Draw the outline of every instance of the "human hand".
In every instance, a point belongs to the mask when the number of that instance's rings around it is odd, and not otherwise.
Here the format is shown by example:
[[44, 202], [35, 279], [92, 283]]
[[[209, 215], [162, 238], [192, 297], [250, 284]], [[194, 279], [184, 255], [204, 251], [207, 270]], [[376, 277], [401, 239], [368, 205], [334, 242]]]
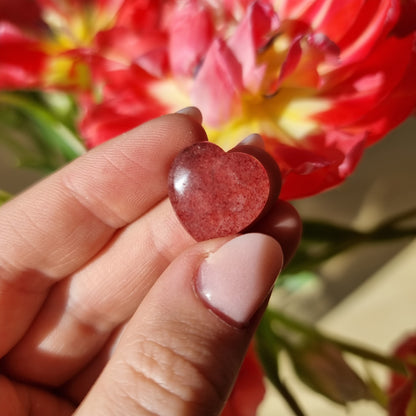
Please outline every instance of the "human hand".
[[166, 184], [170, 164], [178, 152], [195, 142], [206, 139], [197, 110], [191, 109], [182, 114], [169, 115], [156, 119], [96, 148], [4, 205], [0, 209], [0, 361], [0, 407], [6, 416], [91, 415], [214, 415], [220, 413], [234, 381], [273, 284], [283, 264], [282, 248], [273, 238], [256, 233], [217, 239], [196, 244], [179, 223], [166, 196]]

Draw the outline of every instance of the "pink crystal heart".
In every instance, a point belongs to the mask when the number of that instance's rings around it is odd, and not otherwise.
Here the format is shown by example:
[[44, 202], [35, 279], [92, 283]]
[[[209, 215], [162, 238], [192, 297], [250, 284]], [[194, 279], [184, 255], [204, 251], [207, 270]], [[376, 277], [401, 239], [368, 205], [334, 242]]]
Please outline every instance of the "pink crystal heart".
[[175, 158], [170, 171], [168, 181], [168, 195], [179, 220], [192, 236], [198, 241], [235, 234], [243, 231], [263, 215], [277, 198], [280, 191], [281, 182], [280, 171], [273, 159], [267, 152], [254, 146], [239, 146], [228, 152], [224, 152], [220, 147], [210, 142], [201, 142], [188, 147]]

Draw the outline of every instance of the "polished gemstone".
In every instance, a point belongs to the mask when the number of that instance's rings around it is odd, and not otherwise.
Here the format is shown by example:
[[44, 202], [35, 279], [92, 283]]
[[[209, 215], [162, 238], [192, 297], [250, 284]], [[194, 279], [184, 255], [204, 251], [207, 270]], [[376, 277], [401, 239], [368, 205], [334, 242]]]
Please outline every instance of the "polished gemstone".
[[269, 207], [271, 203], [277, 199], [280, 188], [280, 174], [277, 166], [265, 151], [253, 146], [242, 146], [225, 153], [220, 147], [210, 142], [201, 142], [188, 147], [175, 158], [169, 174], [168, 187], [168, 193], [173, 207], [179, 219], [191, 235], [198, 241], [235, 234], [243, 231], [257, 220]]

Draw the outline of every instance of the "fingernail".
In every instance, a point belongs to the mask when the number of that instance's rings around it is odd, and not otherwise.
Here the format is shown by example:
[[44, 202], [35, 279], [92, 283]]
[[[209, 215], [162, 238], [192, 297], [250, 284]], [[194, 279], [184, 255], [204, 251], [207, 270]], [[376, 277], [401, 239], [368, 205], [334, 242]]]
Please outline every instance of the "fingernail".
[[263, 149], [265, 148], [265, 145], [263, 139], [261, 135], [255, 133], [248, 136], [239, 143], [239, 145], [251, 145], [259, 147]]
[[191, 106], [190, 107], [186, 107], [176, 112], [179, 114], [183, 114], [186, 115], [190, 117], [195, 121], [200, 124], [202, 124], [202, 114], [198, 108]]
[[251, 319], [267, 298], [282, 267], [283, 259], [281, 248], [278, 242], [270, 236], [257, 233], [249, 233], [237, 237], [221, 246], [217, 251], [209, 255], [200, 266], [196, 278], [195, 288], [198, 295], [209, 308], [221, 318], [231, 324], [241, 328], [248, 325]]

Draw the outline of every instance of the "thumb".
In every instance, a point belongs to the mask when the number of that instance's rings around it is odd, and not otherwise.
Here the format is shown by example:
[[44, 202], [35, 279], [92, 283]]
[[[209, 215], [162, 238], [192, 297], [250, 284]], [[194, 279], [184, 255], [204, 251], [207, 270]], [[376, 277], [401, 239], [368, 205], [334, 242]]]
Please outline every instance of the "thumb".
[[283, 261], [280, 245], [272, 238], [262, 234], [255, 233], [238, 236], [232, 239], [218, 239], [200, 243], [187, 250], [170, 265], [154, 285], [128, 324], [110, 361], [78, 410], [77, 415], [196, 415], [200, 416], [220, 414], [237, 375], [246, 351], [276, 277], [280, 271]]

